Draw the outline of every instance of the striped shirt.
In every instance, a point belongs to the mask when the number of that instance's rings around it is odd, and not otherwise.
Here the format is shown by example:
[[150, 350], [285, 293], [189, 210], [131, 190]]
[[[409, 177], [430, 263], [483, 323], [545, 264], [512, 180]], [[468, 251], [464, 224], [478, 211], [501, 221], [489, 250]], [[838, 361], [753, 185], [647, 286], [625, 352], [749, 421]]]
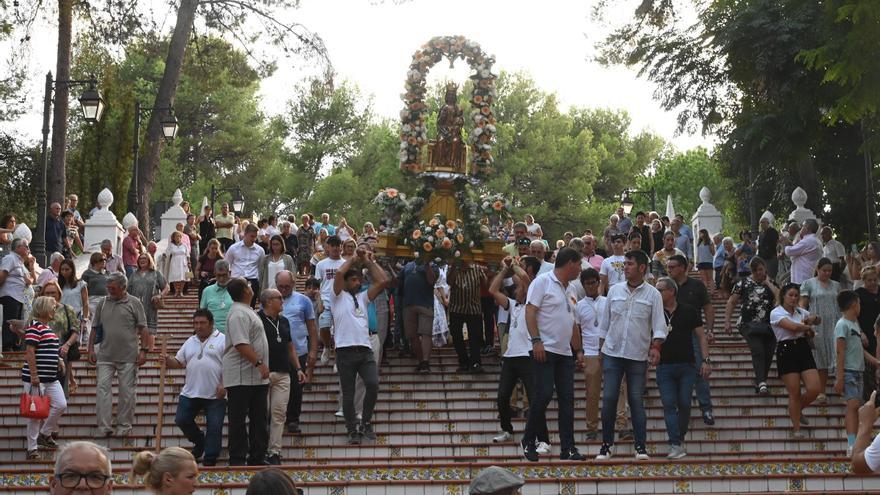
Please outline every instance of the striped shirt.
[[[34, 320], [31, 326], [26, 329], [24, 341], [26, 345], [34, 347], [36, 358], [37, 370], [39, 377], [41, 383], [50, 383], [57, 380], [59, 355], [59, 339], [52, 329], [47, 325]], [[25, 361], [22, 370], [22, 381], [30, 384], [31, 378], [28, 361]]]
[[477, 265], [472, 265], [466, 268], [461, 266], [457, 269], [455, 274], [454, 283], [450, 284], [450, 296], [449, 311], [453, 313], [473, 315], [478, 315], [482, 314], [482, 310], [480, 298], [480, 288], [482, 281], [486, 278], [483, 272]]

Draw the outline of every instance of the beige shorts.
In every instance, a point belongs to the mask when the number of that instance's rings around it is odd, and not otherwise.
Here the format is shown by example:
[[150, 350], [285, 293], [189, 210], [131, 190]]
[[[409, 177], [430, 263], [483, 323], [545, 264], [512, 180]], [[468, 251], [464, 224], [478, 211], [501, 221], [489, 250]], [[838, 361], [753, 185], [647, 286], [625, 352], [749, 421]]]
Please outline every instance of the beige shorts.
[[403, 311], [403, 316], [404, 330], [407, 336], [421, 335], [432, 336], [434, 314], [433, 309], [415, 305], [405, 307]]

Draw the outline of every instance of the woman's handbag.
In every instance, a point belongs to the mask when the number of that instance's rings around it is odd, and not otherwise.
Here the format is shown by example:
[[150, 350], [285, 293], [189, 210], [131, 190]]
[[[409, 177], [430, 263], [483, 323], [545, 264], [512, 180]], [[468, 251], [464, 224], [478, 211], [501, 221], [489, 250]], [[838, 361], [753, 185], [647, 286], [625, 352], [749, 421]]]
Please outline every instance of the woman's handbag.
[[[45, 419], [49, 416], [50, 408], [50, 397], [40, 394], [39, 390], [39, 386], [36, 387], [37, 394], [22, 393], [20, 397], [20, 413], [22, 417], [33, 419]], [[34, 387], [31, 388], [33, 392]]]

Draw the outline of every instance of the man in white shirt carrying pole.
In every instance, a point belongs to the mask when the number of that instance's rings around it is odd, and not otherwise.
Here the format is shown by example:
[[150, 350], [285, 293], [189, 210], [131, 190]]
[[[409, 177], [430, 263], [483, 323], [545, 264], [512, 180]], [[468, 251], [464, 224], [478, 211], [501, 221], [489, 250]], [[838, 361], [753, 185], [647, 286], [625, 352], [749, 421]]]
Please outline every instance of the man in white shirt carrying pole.
[[643, 397], [646, 384], [646, 373], [648, 364], [654, 365], [659, 361], [660, 347], [668, 334], [661, 294], [644, 280], [648, 267], [648, 257], [640, 250], [626, 252], [624, 269], [627, 282], [612, 286], [609, 290], [603, 316], [600, 320], [600, 342], [603, 370], [602, 429], [603, 442], [596, 460], [606, 460], [613, 456], [615, 425], [621, 380], [626, 376], [628, 400], [635, 437], [635, 456], [637, 460], [649, 459], [646, 448], [646, 415]]

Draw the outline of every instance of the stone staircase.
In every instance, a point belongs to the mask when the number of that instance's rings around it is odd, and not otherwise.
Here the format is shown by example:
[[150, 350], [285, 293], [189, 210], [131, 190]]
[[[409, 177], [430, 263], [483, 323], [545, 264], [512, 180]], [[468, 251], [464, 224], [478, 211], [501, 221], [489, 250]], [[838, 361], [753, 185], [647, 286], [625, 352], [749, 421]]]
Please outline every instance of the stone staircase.
[[[716, 342], [711, 346], [715, 366], [711, 379], [716, 425], [705, 427], [695, 406], [686, 445], [689, 455], [681, 461], [666, 461], [666, 434], [658, 392], [651, 371], [647, 403], [649, 461], [634, 462], [631, 444], [619, 441], [615, 457], [611, 461], [559, 462], [555, 401], [547, 415], [554, 451], [536, 463], [523, 462], [518, 443], [493, 444], [491, 439], [499, 430], [495, 408], [499, 359], [484, 359], [484, 375], [455, 374], [457, 362], [451, 346], [436, 352], [429, 377], [414, 374], [415, 360], [397, 357], [397, 352], [388, 350], [388, 363], [380, 367], [380, 394], [374, 421], [379, 440], [358, 446], [346, 446], [344, 424], [333, 415], [337, 408], [338, 383], [331, 366], [320, 367], [304, 400], [301, 435], [285, 435], [284, 468], [309, 495], [414, 494], [464, 494], [472, 475], [487, 465], [500, 464], [522, 473], [527, 481], [523, 494], [666, 493], [867, 492], [880, 489], [880, 478], [852, 476], [845, 454], [844, 407], [833, 395], [828, 406], [808, 408], [810, 438], [791, 439], [784, 390], [773, 369], [770, 396], [756, 397], [752, 386], [749, 351], [738, 335], [723, 334], [723, 301], [717, 300]], [[165, 400], [159, 415], [160, 368], [154, 357], [140, 370], [136, 421], [130, 438], [98, 440], [111, 448], [117, 493], [144, 493], [128, 476], [132, 452], [154, 448], [159, 430], [162, 447], [174, 445], [190, 447], [172, 421], [184, 371], [169, 370], [164, 383]], [[53, 462], [52, 452], [44, 452], [42, 461], [25, 461], [23, 420], [17, 416], [21, 354], [9, 353], [0, 368], [0, 416], [5, 427], [0, 432], [0, 493], [27, 493], [44, 492]], [[95, 370], [82, 360], [75, 365], [80, 386], [62, 420], [61, 442], [94, 437]], [[166, 337], [170, 354], [191, 334], [189, 316], [197, 304], [194, 294], [180, 299], [170, 298], [166, 308], [160, 311], [160, 335]], [[243, 492], [252, 469], [202, 468], [198, 493], [226, 494]], [[598, 442], [584, 442], [585, 421], [583, 376], [576, 374], [575, 439], [580, 450], [592, 458], [598, 451]], [[524, 428], [524, 419], [516, 418], [513, 425], [518, 433]]]

